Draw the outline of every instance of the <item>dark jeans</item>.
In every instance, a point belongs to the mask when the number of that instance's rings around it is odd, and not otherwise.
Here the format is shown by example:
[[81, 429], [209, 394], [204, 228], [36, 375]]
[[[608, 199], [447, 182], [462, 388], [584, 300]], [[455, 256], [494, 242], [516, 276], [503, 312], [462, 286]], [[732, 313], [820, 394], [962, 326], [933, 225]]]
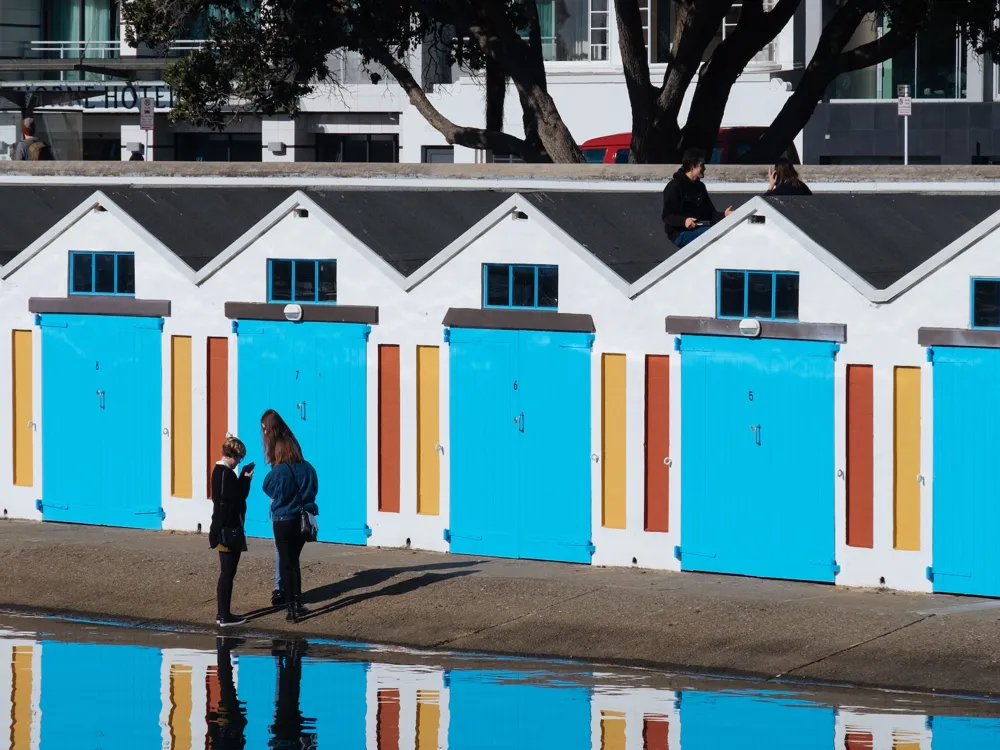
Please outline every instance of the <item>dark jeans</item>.
[[678, 235], [674, 237], [673, 242], [678, 248], [682, 248], [686, 245], [691, 243], [708, 231], [710, 227], [702, 227], [692, 230], [684, 230], [678, 233]]
[[231, 601], [234, 581], [241, 555], [240, 550], [226, 552], [219, 551], [220, 567], [220, 573], [217, 585], [217, 615], [220, 619], [231, 617]]
[[281, 569], [281, 577], [286, 603], [298, 603], [301, 597], [301, 588], [300, 557], [305, 541], [301, 533], [299, 517], [292, 520], [278, 520], [273, 522], [274, 537], [277, 548]]

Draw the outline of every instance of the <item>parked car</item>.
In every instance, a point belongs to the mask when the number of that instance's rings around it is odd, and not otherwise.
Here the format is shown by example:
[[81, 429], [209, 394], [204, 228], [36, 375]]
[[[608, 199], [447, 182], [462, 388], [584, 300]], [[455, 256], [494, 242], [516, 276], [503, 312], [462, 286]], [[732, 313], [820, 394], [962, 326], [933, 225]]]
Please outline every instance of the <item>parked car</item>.
[[[763, 127], [733, 127], [720, 129], [716, 145], [708, 161], [713, 164], [733, 164], [754, 145], [767, 129]], [[591, 139], [583, 143], [581, 149], [585, 158], [588, 163], [627, 164], [631, 139], [630, 132]], [[800, 164], [800, 159], [796, 148], [793, 143], [784, 155], [794, 164]]]

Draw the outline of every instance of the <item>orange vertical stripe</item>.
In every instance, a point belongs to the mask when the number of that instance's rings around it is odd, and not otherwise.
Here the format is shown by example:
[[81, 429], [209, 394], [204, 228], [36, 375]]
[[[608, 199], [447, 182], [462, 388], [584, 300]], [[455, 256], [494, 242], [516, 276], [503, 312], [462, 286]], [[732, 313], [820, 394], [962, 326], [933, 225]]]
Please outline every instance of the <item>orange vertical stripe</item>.
[[211, 474], [220, 455], [220, 450], [225, 440], [228, 430], [228, 338], [208, 338], [207, 365], [207, 435], [208, 439], [207, 454], [207, 495], [211, 497]]
[[31, 746], [31, 735], [33, 715], [32, 699], [33, 689], [33, 650], [31, 646], [15, 645], [13, 649], [12, 670], [10, 750], [29, 750]]
[[417, 690], [417, 706], [416, 729], [415, 750], [438, 750], [438, 737], [440, 729], [441, 710], [440, 705], [440, 693], [436, 690]]
[[601, 750], [626, 750], [626, 728], [625, 713], [618, 711], [602, 710], [600, 724]]
[[400, 694], [398, 689], [380, 689], [377, 694], [378, 704], [376, 719], [376, 734], [377, 750], [399, 750], [400, 728]]
[[847, 733], [845, 740], [845, 750], [873, 750], [874, 744], [873, 735], [869, 732], [851, 731]]
[[206, 689], [207, 713], [209, 714], [218, 712], [221, 701], [221, 686], [218, 674], [218, 667], [213, 665], [207, 668], [206, 677]]
[[34, 441], [33, 412], [33, 389], [32, 332], [28, 330], [13, 330], [12, 335], [12, 375], [13, 485], [29, 487], [33, 485]]
[[193, 741], [190, 723], [193, 706], [192, 701], [192, 667], [185, 665], [172, 664], [170, 668], [170, 709], [168, 717], [168, 724], [171, 740], [171, 750], [192, 750]]
[[669, 724], [665, 716], [645, 716], [643, 722], [643, 750], [669, 750]]
[[873, 378], [873, 367], [868, 365], [848, 365], [847, 370], [847, 455], [846, 481], [847, 487], [847, 544], [851, 546], [873, 548], [874, 463]]
[[400, 512], [400, 348], [395, 345], [379, 345], [379, 453], [378, 457], [379, 475], [378, 509], [384, 512]]
[[644, 527], [646, 531], [667, 532], [669, 525], [669, 469], [665, 461], [670, 452], [669, 433], [669, 376], [670, 356], [650, 355], [646, 357], [645, 389], [646, 395], [645, 422], [645, 516]]

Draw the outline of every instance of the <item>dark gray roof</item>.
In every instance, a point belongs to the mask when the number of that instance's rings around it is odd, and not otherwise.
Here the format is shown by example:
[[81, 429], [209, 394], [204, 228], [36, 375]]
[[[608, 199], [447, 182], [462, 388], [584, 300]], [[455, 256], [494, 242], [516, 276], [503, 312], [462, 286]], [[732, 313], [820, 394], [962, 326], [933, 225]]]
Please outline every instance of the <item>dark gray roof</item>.
[[481, 220], [510, 196], [510, 192], [483, 190], [438, 190], [406, 189], [374, 190], [309, 190], [308, 195], [348, 230], [404, 276], [411, 274]]
[[57, 187], [5, 186], [0, 188], [0, 264], [7, 264], [90, 196], [95, 190], [91, 187]]
[[293, 192], [289, 189], [253, 187], [249, 188], [188, 187], [178, 188], [151, 188], [126, 187], [102, 189], [107, 196], [196, 271], [201, 269], [264, 217]]
[[[555, 223], [627, 282], [633, 283], [679, 250], [666, 236], [661, 219], [662, 197], [661, 193], [580, 191], [576, 192], [521, 193], [540, 209]], [[730, 206], [737, 207], [753, 198], [752, 194], [718, 194], [711, 197], [717, 209], [724, 210]]]
[[770, 197], [766, 199], [799, 228], [876, 288], [884, 290], [1000, 209], [1000, 196], [971, 195], [884, 194], [825, 194], [808, 197]]

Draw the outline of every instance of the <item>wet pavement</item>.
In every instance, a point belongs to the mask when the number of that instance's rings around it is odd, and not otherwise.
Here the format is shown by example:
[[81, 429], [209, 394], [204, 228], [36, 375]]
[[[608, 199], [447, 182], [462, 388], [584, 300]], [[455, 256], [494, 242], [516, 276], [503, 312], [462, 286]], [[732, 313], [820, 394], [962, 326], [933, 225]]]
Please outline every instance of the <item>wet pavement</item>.
[[812, 687], [791, 687], [580, 664], [386, 648], [322, 640], [239, 638], [112, 626], [47, 618], [7, 617], [0, 620], [0, 712], [0, 737], [9, 737], [9, 750], [133, 750], [137, 748], [232, 750], [244, 748], [337, 748], [344, 750], [528, 749], [569, 750], [708, 750], [716, 748], [937, 750], [1000, 747], [1000, 704], [964, 698]]
[[[1000, 602], [980, 599], [848, 589], [801, 583], [508, 560], [482, 559], [434, 553], [310, 544], [303, 554], [304, 589], [313, 614], [299, 625], [286, 624], [281, 613], [266, 608], [273, 580], [273, 548], [267, 540], [254, 541], [241, 564], [234, 596], [235, 611], [258, 611], [244, 634], [251, 637], [296, 635], [457, 651], [578, 659], [588, 662], [718, 674], [756, 675], [772, 680], [804, 680], [957, 693], [1000, 695]], [[216, 559], [203, 536], [9, 521], [0, 523], [0, 607], [22, 611], [87, 613], [141, 623], [174, 623], [214, 630]]]

